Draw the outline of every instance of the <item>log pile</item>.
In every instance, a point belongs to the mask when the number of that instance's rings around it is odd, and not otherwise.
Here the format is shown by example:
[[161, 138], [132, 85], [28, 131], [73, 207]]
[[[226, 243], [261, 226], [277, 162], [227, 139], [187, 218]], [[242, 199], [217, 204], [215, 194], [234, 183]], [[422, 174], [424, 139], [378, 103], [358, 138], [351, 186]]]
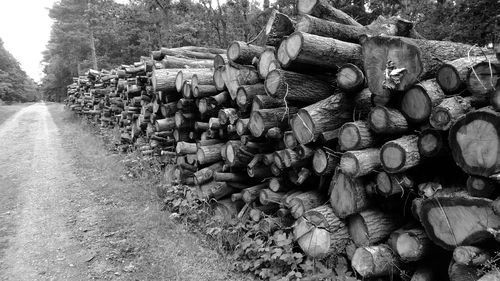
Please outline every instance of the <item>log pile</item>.
[[[429, 280], [433, 276], [448, 274], [451, 280], [462, 280], [463, 272], [475, 274], [498, 246], [493, 236], [500, 228], [500, 217], [495, 210], [500, 178], [500, 65], [496, 58], [479, 48], [459, 43], [423, 39], [413, 28], [413, 23], [399, 18], [380, 18], [365, 27], [323, 0], [298, 0], [298, 18], [291, 18], [274, 10], [263, 33], [266, 45], [256, 45], [235, 41], [225, 50], [197, 47], [163, 48], [131, 65], [124, 65], [110, 71], [90, 71], [68, 87], [68, 103], [71, 109], [101, 124], [103, 128], [119, 127], [121, 131], [120, 149], [139, 149], [143, 154], [166, 158], [172, 167], [166, 176], [175, 184], [189, 185], [204, 198], [216, 200], [218, 209], [225, 219], [247, 219], [258, 222], [265, 217], [294, 218], [293, 230], [296, 241], [306, 255], [317, 258], [345, 253], [354, 269], [362, 278], [383, 277], [409, 272], [413, 280]], [[450, 267], [437, 268], [429, 262], [440, 256]]]

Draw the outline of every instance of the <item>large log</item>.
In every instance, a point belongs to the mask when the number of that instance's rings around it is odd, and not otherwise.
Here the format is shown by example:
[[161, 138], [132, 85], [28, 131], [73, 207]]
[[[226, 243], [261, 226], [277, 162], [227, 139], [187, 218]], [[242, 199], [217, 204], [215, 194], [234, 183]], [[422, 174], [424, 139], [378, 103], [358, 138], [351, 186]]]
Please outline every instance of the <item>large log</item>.
[[315, 67], [331, 71], [336, 71], [342, 64], [351, 63], [360, 67], [363, 67], [363, 63], [361, 50], [361, 46], [358, 44], [346, 42], [331, 38], [314, 35], [302, 32], [295, 32], [286, 39], [286, 51], [290, 59], [296, 63], [315, 66]]
[[353, 178], [349, 177], [339, 170], [337, 170], [330, 184], [330, 204], [336, 216], [343, 219], [348, 216], [362, 211], [368, 207], [369, 203], [366, 193], [364, 180], [360, 178]]
[[266, 94], [264, 84], [259, 83], [259, 84], [252, 85], [248, 85], [240, 86], [237, 91], [236, 100], [236, 102], [239, 107], [241, 111], [246, 112], [250, 110], [253, 102], [253, 97], [257, 95], [264, 95]]
[[444, 98], [444, 94], [434, 78], [417, 84], [412, 87], [403, 95], [401, 103], [401, 110], [407, 118], [407, 120], [413, 123], [419, 123], [426, 122], [431, 114], [433, 108], [437, 106]]
[[384, 170], [390, 173], [397, 173], [402, 172], [410, 168], [420, 164], [421, 158], [418, 148], [418, 136], [414, 135], [408, 135], [386, 143], [382, 147], [380, 150], [380, 158], [382, 166]]
[[156, 69], [152, 71], [151, 82], [153, 87], [153, 91], [157, 92], [160, 91], [168, 93], [174, 93], [178, 92], [176, 88], [176, 79], [178, 72], [183, 69]]
[[247, 65], [251, 65], [254, 58], [256, 57], [258, 58], [263, 51], [264, 53], [265, 47], [250, 44], [240, 41], [233, 41], [229, 46], [227, 50], [227, 58], [232, 62], [239, 64]]
[[342, 11], [335, 8], [326, 0], [297, 0], [297, 8], [298, 14], [303, 15], [312, 15], [316, 17], [348, 25], [358, 26], [361, 27], [362, 25], [356, 21], [351, 17], [347, 14]]
[[293, 230], [294, 238], [307, 256], [314, 258], [322, 258], [331, 255], [336, 255], [343, 252], [349, 241], [349, 237], [346, 226], [342, 220], [335, 216], [332, 210], [329, 206], [324, 205], [308, 211], [300, 218], [296, 222]]
[[333, 130], [338, 128], [346, 122], [352, 120], [353, 100], [343, 93], [337, 93], [320, 101], [299, 110], [291, 122], [291, 127], [294, 135], [300, 144], [306, 144], [315, 141], [322, 132]]
[[264, 83], [266, 92], [272, 97], [280, 99], [285, 99], [288, 101], [295, 101], [310, 104], [319, 101], [328, 97], [334, 93], [335, 89], [328, 83], [312, 76], [284, 70], [279, 69], [269, 72]]
[[388, 237], [395, 230], [400, 226], [400, 219], [394, 215], [386, 213], [373, 209], [369, 209], [353, 215], [348, 218], [348, 230], [351, 238], [357, 247], [374, 245]]
[[343, 91], [349, 93], [356, 93], [362, 90], [366, 87], [366, 80], [363, 72], [360, 68], [355, 65], [351, 63], [347, 63], [340, 66], [337, 72], [336, 80], [338, 88]]
[[287, 105], [284, 99], [280, 99], [271, 97], [267, 95], [257, 95], [253, 97], [252, 110], [250, 111], [257, 111], [261, 109], [266, 109], [284, 107]]
[[438, 193], [432, 197], [422, 201], [418, 210], [418, 216], [430, 239], [436, 244], [446, 249], [450, 250], [458, 246], [475, 244], [486, 240], [493, 237], [488, 231], [489, 228], [496, 229], [500, 226], [500, 217], [494, 214], [491, 206], [493, 202], [489, 199], [472, 197], [459, 193], [452, 193], [448, 194]]
[[203, 165], [204, 164], [214, 163], [223, 159], [220, 152], [223, 144], [219, 143], [217, 144], [208, 145], [204, 146], [200, 146], [197, 150], [197, 158], [199, 163]]
[[389, 102], [391, 95], [391, 90], [398, 91], [406, 91], [416, 83], [428, 79], [435, 77], [437, 71], [443, 61], [456, 59], [470, 55], [480, 55], [482, 50], [465, 44], [443, 41], [413, 39], [401, 37], [381, 36], [374, 36], [372, 37], [365, 37], [361, 40], [362, 44], [364, 61], [364, 68], [368, 81], [369, 88], [375, 96], [374, 102], [378, 105], [384, 105]]
[[468, 113], [457, 120], [450, 129], [449, 134], [449, 144], [454, 160], [462, 170], [469, 174], [487, 177], [493, 174], [500, 172], [500, 113], [494, 111], [488, 108]]
[[303, 15], [298, 18], [296, 25], [296, 31], [300, 31], [321, 36], [329, 37], [348, 42], [359, 43], [360, 39], [363, 35], [369, 35], [373, 36], [380, 35], [399, 36], [416, 38], [418, 37], [413, 28], [413, 23], [398, 17], [393, 17], [387, 18], [380, 16], [373, 22], [369, 25], [365, 26], [349, 25], [317, 18], [310, 15]]

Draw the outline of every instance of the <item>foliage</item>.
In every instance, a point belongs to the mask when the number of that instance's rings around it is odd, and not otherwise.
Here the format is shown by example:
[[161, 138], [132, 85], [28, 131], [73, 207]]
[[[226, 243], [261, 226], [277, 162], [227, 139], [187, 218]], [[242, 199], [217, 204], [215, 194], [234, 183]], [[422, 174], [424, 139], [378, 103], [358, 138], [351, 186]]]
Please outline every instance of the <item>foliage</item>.
[[39, 100], [37, 85], [35, 83], [21, 68], [19, 62], [4, 48], [2, 40], [0, 38], [0, 101], [13, 102], [13, 101], [24, 102]]

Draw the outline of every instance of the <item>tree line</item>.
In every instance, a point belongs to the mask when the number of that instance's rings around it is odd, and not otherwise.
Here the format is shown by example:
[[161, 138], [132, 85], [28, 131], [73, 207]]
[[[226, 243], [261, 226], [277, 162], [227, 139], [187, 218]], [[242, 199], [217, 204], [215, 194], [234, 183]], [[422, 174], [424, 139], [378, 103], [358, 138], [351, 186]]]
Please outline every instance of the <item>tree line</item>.
[[[42, 81], [41, 89], [45, 97], [52, 100], [63, 100], [66, 95], [66, 86], [72, 82], [72, 77], [80, 75], [90, 68], [109, 69], [121, 64], [130, 64], [142, 55], [148, 55], [151, 50], [157, 50], [161, 47], [177, 47], [190, 45], [225, 48], [233, 40], [249, 41], [259, 34], [273, 8], [290, 15], [295, 13], [295, 0], [260, 1], [250, 0], [131, 0], [125, 4], [117, 3], [112, 0], [60, 0], [50, 9], [49, 15], [54, 21], [49, 42], [43, 58], [45, 76]], [[497, 40], [494, 29], [496, 15], [500, 15], [500, 8], [496, 0], [336, 0], [331, 0], [333, 5], [351, 15], [362, 24], [368, 24], [380, 15], [387, 16], [399, 15], [415, 22], [417, 31], [427, 39], [446, 40], [475, 44], [482, 46]]]

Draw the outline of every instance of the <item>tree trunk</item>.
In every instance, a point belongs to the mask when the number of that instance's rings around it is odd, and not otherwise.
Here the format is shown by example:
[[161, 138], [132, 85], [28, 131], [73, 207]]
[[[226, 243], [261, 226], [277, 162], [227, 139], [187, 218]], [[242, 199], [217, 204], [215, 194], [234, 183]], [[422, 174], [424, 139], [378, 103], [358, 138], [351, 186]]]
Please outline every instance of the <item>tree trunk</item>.
[[368, 198], [366, 196], [365, 185], [362, 179], [358, 178], [350, 178], [339, 170], [337, 170], [330, 184], [330, 203], [335, 214], [338, 218], [344, 219], [350, 215], [357, 213], [367, 208], [369, 204]]
[[334, 94], [335, 89], [328, 83], [324, 81], [308, 75], [282, 70], [273, 70], [267, 76], [264, 84], [267, 94], [275, 98], [290, 101], [302, 102], [309, 104], [322, 100]]
[[362, 49], [359, 44], [350, 43], [331, 38], [319, 36], [301, 32], [294, 32], [286, 41], [286, 51], [289, 58], [294, 62], [306, 65], [310, 65], [315, 67], [329, 71], [337, 71], [342, 64], [350, 63], [363, 68], [362, 52], [361, 54]]
[[397, 173], [402, 172], [412, 167], [417, 166], [420, 162], [421, 157], [418, 148], [418, 136], [414, 135], [408, 135], [392, 141], [390, 141], [383, 145], [380, 151], [380, 157], [382, 166], [384, 170], [390, 173]]
[[248, 134], [250, 132], [248, 128], [249, 120], [251, 119], [247, 118], [241, 119], [241, 118], [237, 120], [236, 125], [236, 130], [237, 134], [241, 136], [244, 135]]
[[337, 87], [341, 90], [347, 93], [356, 93], [362, 90], [366, 87], [366, 80], [363, 72], [360, 68], [355, 65], [350, 63], [347, 63], [340, 66], [337, 72]]
[[388, 103], [390, 99], [390, 90], [399, 91], [406, 91], [416, 83], [431, 78], [435, 77], [437, 71], [443, 61], [456, 59], [470, 55], [481, 55], [482, 50], [465, 44], [457, 43], [446, 41], [440, 41], [413, 39], [401, 37], [381, 36], [376, 36], [372, 37], [366, 37], [361, 40], [363, 49], [364, 63], [364, 68], [370, 90], [375, 96], [374, 102], [378, 105], [384, 105]]
[[234, 108], [222, 108], [224, 109], [220, 109], [218, 115], [219, 121], [221, 125], [230, 125], [228, 124], [234, 125], [238, 119], [238, 113], [236, 109]]
[[196, 185], [201, 185], [206, 183], [212, 180], [214, 172], [217, 172], [222, 171], [223, 162], [217, 162], [213, 164], [194, 173], [194, 181]]
[[418, 213], [419, 218], [429, 237], [434, 243], [446, 249], [451, 250], [458, 246], [475, 244], [493, 237], [487, 230], [489, 228], [495, 229], [500, 227], [500, 217], [494, 214], [492, 210], [492, 201], [488, 199], [472, 197], [460, 193], [442, 194], [438, 194], [422, 201], [419, 208]]
[[191, 87], [192, 95], [195, 98], [199, 98], [211, 96], [218, 94], [218, 92], [215, 86], [211, 85], [197, 85], [199, 86]]
[[294, 238], [307, 256], [314, 258], [322, 258], [331, 255], [336, 255], [342, 253], [349, 242], [349, 237], [346, 226], [342, 220], [335, 216], [332, 210], [329, 206], [324, 205], [319, 207], [306, 211], [304, 215], [297, 220], [293, 229]]
[[[154, 69], [152, 73], [151, 79], [151, 83], [153, 87], [153, 92], [159, 92], [159, 91], [167, 93], [177, 93], [176, 84], [177, 77], [178, 73], [181, 69]], [[180, 86], [182, 87], [182, 83]]]
[[371, 129], [376, 133], [381, 134], [402, 134], [408, 131], [409, 129], [408, 123], [402, 113], [398, 110], [381, 106], [375, 106], [370, 112], [368, 118], [368, 122]]
[[348, 217], [348, 230], [352, 240], [357, 247], [374, 245], [381, 241], [385, 240], [390, 234], [400, 226], [399, 218], [391, 214], [385, 213], [377, 210], [369, 209]]
[[299, 110], [292, 120], [291, 125], [294, 135], [300, 144], [306, 144], [315, 141], [322, 132], [337, 129], [346, 122], [352, 120], [353, 101], [347, 97], [347, 95], [343, 93], [339, 93], [330, 96], [320, 101]]
[[437, 106], [444, 98], [444, 94], [434, 78], [417, 84], [408, 90], [403, 96], [401, 103], [401, 110], [407, 118], [407, 120], [413, 123], [419, 123], [426, 122], [431, 114], [433, 108]]
[[254, 58], [256, 57], [260, 57], [260, 54], [265, 51], [265, 47], [248, 44], [244, 42], [240, 41], [233, 41], [229, 46], [227, 50], [227, 57], [229, 61], [235, 63], [245, 65], [251, 65]]
[[[177, 91], [177, 92], [181, 92], [185, 81], [190, 80], [192, 81], [194, 76], [196, 75], [198, 80], [201, 80], [206, 83], [201, 83], [204, 84], [209, 84], [208, 81], [213, 80], [213, 69], [209, 68], [196, 68], [192, 69], [182, 69], [178, 70], [176, 77], [175, 83], [175, 87]], [[198, 84], [194, 85], [192, 86], [198, 86], [196, 85]]]
[[310, 15], [327, 20], [328, 20], [348, 25], [351, 25], [361, 27], [362, 25], [356, 21], [351, 17], [342, 11], [335, 8], [326, 0], [298, 0], [297, 5], [297, 10], [299, 15]]
[[458, 119], [451, 127], [449, 133], [449, 144], [454, 159], [458, 166], [468, 174], [487, 177], [493, 174], [500, 172], [500, 155], [496, 152], [500, 151], [500, 113], [494, 111], [489, 108], [480, 109], [466, 114]]
[[268, 205], [273, 203], [278, 204], [280, 203], [282, 199], [285, 194], [284, 192], [276, 192], [272, 191], [269, 189], [261, 189], [259, 193], [259, 200], [262, 205]]
[[196, 143], [180, 142], [179, 141], [176, 145], [176, 152], [178, 155], [187, 154], [191, 154], [196, 153], [197, 149], [197, 147]]
[[427, 257], [432, 253], [432, 249], [434, 246], [425, 233], [424, 229], [418, 228], [406, 229], [402, 228], [404, 229], [399, 229], [393, 232], [388, 239], [387, 243], [395, 253], [399, 256], [400, 260], [406, 263], [418, 261], [423, 259]]
[[288, 116], [297, 113], [297, 108], [293, 107], [281, 107], [279, 108], [265, 109], [261, 109], [257, 111], [253, 111], [250, 116], [250, 120], [248, 126], [251, 133], [254, 137], [258, 137], [263, 136], [265, 132], [269, 129], [274, 127], [278, 127], [284, 129], [288, 127]]
[[380, 156], [380, 150], [377, 148], [368, 148], [363, 150], [349, 151], [344, 153], [341, 158], [340, 163], [340, 168], [346, 176], [355, 177], [360, 177], [371, 173], [377, 170], [381, 167]]
[[170, 118], [160, 119], [156, 120], [155, 123], [156, 132], [160, 132], [173, 130], [175, 127], [175, 119], [172, 117], [168, 117]]
[[400, 262], [389, 246], [381, 243], [380, 245], [363, 247], [356, 249], [351, 262], [352, 267], [364, 278], [379, 277], [390, 276], [398, 274], [400, 265]]

